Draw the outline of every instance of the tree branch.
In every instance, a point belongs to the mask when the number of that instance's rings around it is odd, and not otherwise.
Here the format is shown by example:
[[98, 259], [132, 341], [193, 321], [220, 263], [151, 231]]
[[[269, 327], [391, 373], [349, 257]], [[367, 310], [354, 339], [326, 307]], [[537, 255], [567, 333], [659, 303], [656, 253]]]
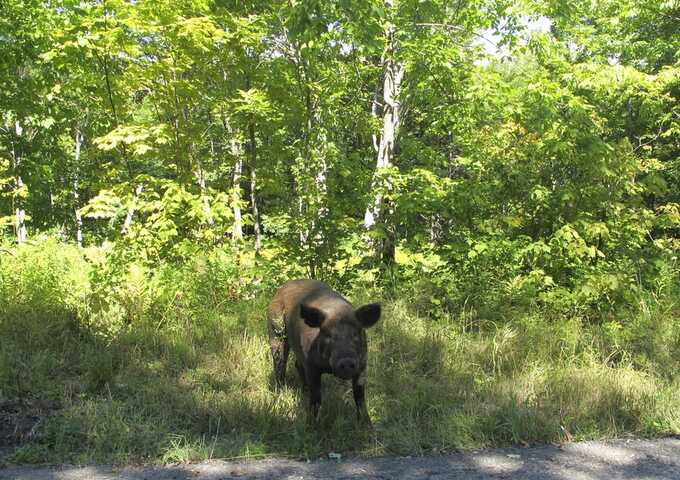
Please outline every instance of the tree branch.
[[656, 141], [660, 136], [663, 132], [662, 133], [664, 125], [663, 123], [659, 126], [659, 130], [655, 136], [648, 141], [643, 143], [641, 142], [642, 138], [643, 137], [638, 137], [638, 139], [639, 145], [631, 151], [633, 154], [643, 147], [648, 145]]
[[[466, 32], [465, 28], [455, 25], [443, 23], [415, 23], [414, 26], [418, 27], [441, 28], [447, 30], [452, 30], [462, 32]], [[496, 46], [496, 43], [484, 36], [473, 32], [471, 32], [471, 36], [472, 35], [485, 41], [491, 44], [491, 45]]]

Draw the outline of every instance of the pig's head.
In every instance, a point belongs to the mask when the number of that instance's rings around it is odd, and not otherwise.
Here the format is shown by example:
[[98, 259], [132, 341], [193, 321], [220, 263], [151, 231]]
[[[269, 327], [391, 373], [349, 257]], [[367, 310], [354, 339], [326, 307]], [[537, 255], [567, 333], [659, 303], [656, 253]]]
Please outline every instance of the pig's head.
[[353, 378], [365, 368], [366, 362], [366, 336], [364, 330], [372, 326], [379, 320], [381, 313], [380, 303], [373, 303], [362, 306], [357, 309], [345, 308], [334, 311], [325, 311], [302, 303], [300, 313], [303, 320], [311, 328], [319, 328], [318, 343], [319, 353], [322, 359], [329, 364], [334, 374], [339, 377], [345, 379]]

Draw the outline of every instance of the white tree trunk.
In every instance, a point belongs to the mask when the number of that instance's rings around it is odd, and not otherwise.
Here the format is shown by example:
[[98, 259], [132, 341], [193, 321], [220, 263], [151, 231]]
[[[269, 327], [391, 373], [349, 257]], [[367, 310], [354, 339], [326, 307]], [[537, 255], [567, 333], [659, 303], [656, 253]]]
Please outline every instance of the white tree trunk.
[[208, 223], [210, 225], [214, 225], [214, 218], [213, 218], [210, 206], [209, 198], [206, 192], [206, 187], [205, 172], [202, 165], [201, 161], [197, 159], [196, 162], [197, 167], [194, 173], [198, 184], [201, 197], [202, 201], [202, 207]]
[[[376, 167], [372, 183], [372, 191], [377, 192], [365, 210], [364, 226], [367, 231], [376, 224], [381, 214], [382, 196], [379, 191], [381, 187], [389, 186], [380, 183], [379, 177], [383, 170], [392, 166], [396, 141], [400, 124], [401, 105], [399, 99], [401, 91], [401, 85], [405, 72], [404, 65], [394, 59], [394, 51], [396, 47], [394, 37], [395, 26], [390, 25], [386, 31], [388, 43], [382, 62], [384, 70], [382, 120], [382, 129], [377, 152]], [[377, 117], [377, 109], [374, 101], [372, 111]], [[392, 2], [386, 2], [387, 6], [392, 6]]]
[[[17, 206], [15, 210], [15, 224], [17, 236], [17, 242], [20, 244], [25, 242], [27, 238], [27, 232], [25, 222], [25, 211], [23, 207]], [[21, 176], [17, 176], [16, 180], [18, 189], [23, 189], [23, 182]]]
[[[396, 37], [396, 27], [392, 22], [388, 22], [385, 27], [386, 45], [385, 51], [381, 60], [384, 75], [383, 84], [382, 129], [377, 150], [376, 168], [374, 174], [371, 187], [373, 197], [367, 206], [364, 217], [365, 239], [367, 244], [373, 246], [373, 255], [376, 259], [381, 258], [383, 263], [390, 264], [394, 262], [394, 225], [387, 224], [390, 220], [386, 218], [383, 192], [391, 187], [389, 180], [383, 177], [384, 171], [393, 165], [394, 155], [401, 118], [401, 106], [400, 102], [401, 86], [405, 71], [405, 67], [397, 58], [399, 47]], [[384, 225], [386, 237], [378, 241], [372, 242], [368, 234], [379, 221]], [[390, 10], [394, 11], [394, 0], [385, 0], [385, 6]], [[377, 117], [377, 104], [375, 96], [371, 111]], [[374, 149], [377, 142], [374, 137]]]
[[[326, 132], [322, 130], [317, 139], [318, 145], [317, 149], [319, 157], [318, 161], [317, 170], [315, 177], [315, 189], [317, 197], [317, 206], [316, 217], [311, 224], [314, 229], [317, 223], [323, 224], [323, 219], [328, 215], [327, 196], [327, 180], [328, 166], [325, 156], [327, 141]], [[323, 236], [321, 231], [317, 231], [315, 238], [317, 244], [323, 243]]]
[[242, 214], [240, 205], [241, 197], [241, 188], [240, 188], [243, 165], [243, 159], [239, 156], [235, 162], [233, 176], [232, 201], [234, 215], [233, 236], [233, 240], [239, 242], [243, 241], [243, 229]]
[[236, 133], [231, 130], [230, 148], [234, 161], [233, 182], [231, 198], [232, 208], [234, 216], [234, 222], [232, 234], [232, 239], [236, 242], [241, 242], [243, 239], [243, 227], [241, 205], [241, 179], [243, 167], [243, 149], [240, 140], [236, 137]]
[[79, 247], [82, 247], [83, 240], [82, 225], [83, 227], [82, 217], [79, 206], [79, 196], [78, 187], [80, 163], [81, 149], [83, 138], [80, 131], [77, 127], [74, 134], [75, 144], [75, 164], [73, 184], [74, 209], [76, 232], [76, 242]]
[[143, 190], [143, 182], [136, 185], [130, 205], [129, 205], [127, 214], [123, 225], [121, 231], [122, 234], [126, 234], [133, 221], [133, 217], [136, 207], [137, 199], [141, 194]]
[[[15, 227], [17, 239], [17, 243], [21, 244], [25, 242], [27, 238], [27, 231], [25, 221], [26, 214], [23, 206], [23, 202], [21, 198], [23, 194], [21, 191], [23, 190], [24, 186], [23, 180], [19, 172], [21, 161], [13, 143], [12, 147], [13, 167], [16, 174], [15, 182], [16, 190], [20, 193], [16, 196], [15, 207]], [[21, 137], [23, 133], [23, 130], [18, 119], [15, 123], [15, 132], [17, 137]]]
[[259, 255], [262, 245], [262, 241], [259, 214], [256, 193], [257, 182], [256, 173], [256, 166], [257, 156], [256, 145], [255, 128], [252, 122], [250, 123], [249, 128], [251, 162], [250, 165], [250, 198], [253, 217], [253, 221], [255, 238], [255, 242], [254, 246], [256, 255]]
[[[376, 81], [376, 86], [373, 98], [371, 107], [371, 111], [372, 117], [376, 119], [379, 118], [378, 110], [379, 104], [378, 98], [380, 89], [380, 83]], [[379, 146], [378, 135], [374, 132], [372, 135], [372, 142], [375, 152], [378, 153], [379, 151]]]
[[253, 217], [253, 221], [255, 238], [254, 247], [256, 255], [259, 255], [262, 247], [262, 238], [258, 207], [257, 203], [256, 192], [257, 183], [256, 174], [256, 170], [253, 168], [250, 173], [251, 181], [251, 206]]

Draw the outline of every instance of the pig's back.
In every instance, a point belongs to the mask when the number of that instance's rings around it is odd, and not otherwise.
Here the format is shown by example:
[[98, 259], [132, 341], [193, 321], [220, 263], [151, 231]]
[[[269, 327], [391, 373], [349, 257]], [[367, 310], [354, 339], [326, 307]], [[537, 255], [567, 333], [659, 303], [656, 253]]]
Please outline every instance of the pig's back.
[[283, 319], [288, 320], [302, 300], [306, 298], [312, 298], [333, 292], [330, 287], [322, 282], [314, 280], [305, 279], [297, 280], [288, 281], [277, 290], [268, 307], [267, 312], [268, 319]]

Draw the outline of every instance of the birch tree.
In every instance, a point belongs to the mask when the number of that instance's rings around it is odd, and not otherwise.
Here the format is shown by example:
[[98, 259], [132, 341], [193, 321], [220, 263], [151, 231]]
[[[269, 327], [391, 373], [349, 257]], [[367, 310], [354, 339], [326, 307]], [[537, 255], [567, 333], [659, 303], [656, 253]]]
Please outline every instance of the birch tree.
[[249, 166], [250, 174], [250, 201], [252, 212], [254, 232], [255, 237], [254, 244], [254, 248], [256, 256], [259, 255], [262, 248], [262, 236], [257, 196], [257, 146], [254, 123], [251, 121], [248, 126], [249, 134], [249, 138], [250, 162]]
[[83, 137], [80, 129], [77, 125], [74, 129], [74, 161], [75, 163], [73, 177], [73, 194], [75, 229], [76, 233], [75, 236], [76, 242], [79, 247], [82, 247], [83, 243], [83, 227], [82, 216], [80, 210], [80, 202], [79, 185], [81, 148], [83, 141]]
[[[383, 192], [390, 190], [390, 183], [385, 173], [394, 165], [395, 154], [401, 118], [401, 87], [405, 72], [405, 66], [399, 56], [400, 49], [397, 28], [395, 24], [396, 11], [395, 0], [385, 0], [386, 18], [384, 26], [385, 48], [381, 58], [382, 76], [382, 102], [378, 101], [378, 88], [372, 104], [372, 112], [381, 125], [379, 139], [373, 138], [377, 156], [373, 179], [371, 183], [371, 198], [364, 214], [364, 228], [368, 234], [373, 233], [373, 255], [387, 265], [394, 263], [394, 226], [389, 224], [386, 209], [390, 208], [384, 201]], [[376, 235], [375, 230], [380, 223], [382, 232]]]
[[15, 137], [12, 141], [12, 148], [11, 152], [12, 158], [12, 168], [14, 172], [15, 184], [13, 199], [15, 214], [15, 232], [17, 243], [21, 244], [25, 242], [27, 238], [26, 221], [26, 214], [24, 204], [24, 199], [26, 196], [26, 188], [23, 181], [21, 173], [22, 162], [22, 158], [20, 142], [23, 135], [23, 128], [19, 120], [14, 121], [14, 133]]
[[234, 131], [230, 129], [231, 137], [229, 141], [234, 164], [233, 169], [231, 195], [231, 206], [233, 210], [234, 217], [234, 221], [232, 233], [232, 238], [235, 243], [240, 243], [243, 239], [243, 224], [241, 208], [242, 198], [241, 180], [243, 171], [243, 148], [240, 140]]

